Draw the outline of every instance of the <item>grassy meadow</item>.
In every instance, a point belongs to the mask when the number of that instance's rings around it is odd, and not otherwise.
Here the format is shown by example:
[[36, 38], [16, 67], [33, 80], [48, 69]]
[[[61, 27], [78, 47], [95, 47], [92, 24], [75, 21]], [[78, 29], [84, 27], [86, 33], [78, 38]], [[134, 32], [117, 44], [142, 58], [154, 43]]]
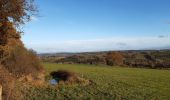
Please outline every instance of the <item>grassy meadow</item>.
[[102, 66], [89, 65], [67, 64], [59, 64], [49, 63], [45, 63], [43, 64], [47, 72], [46, 73], [47, 82], [48, 82], [49, 74], [50, 72], [55, 71], [60, 69], [64, 69], [76, 72], [78, 75], [85, 78], [93, 81], [93, 84], [85, 86], [79, 84], [71, 85], [62, 85], [52, 86], [48, 85], [43, 87], [36, 87], [31, 86], [23, 89], [25, 100], [65, 100], [99, 100], [170, 100], [170, 70], [147, 69], [133, 68], [114, 67]]

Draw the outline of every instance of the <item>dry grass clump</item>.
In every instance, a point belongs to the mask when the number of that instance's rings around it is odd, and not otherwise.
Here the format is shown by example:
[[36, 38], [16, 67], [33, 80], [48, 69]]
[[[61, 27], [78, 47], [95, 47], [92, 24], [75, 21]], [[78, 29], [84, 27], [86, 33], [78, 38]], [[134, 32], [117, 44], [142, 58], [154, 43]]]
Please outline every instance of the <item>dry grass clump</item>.
[[3, 95], [2, 93], [3, 99], [4, 100], [9, 100], [11, 93], [12, 90], [14, 85], [14, 78], [1, 64], [0, 66], [0, 83], [2, 86], [2, 88], [3, 92], [2, 90]]
[[49, 74], [52, 76], [53, 80], [54, 79], [60, 82], [58, 83], [61, 84], [76, 84], [74, 83], [83, 84], [89, 84], [89, 80], [87, 80], [78, 76], [76, 73], [70, 71], [64, 70], [57, 70], [59, 71], [54, 71]]

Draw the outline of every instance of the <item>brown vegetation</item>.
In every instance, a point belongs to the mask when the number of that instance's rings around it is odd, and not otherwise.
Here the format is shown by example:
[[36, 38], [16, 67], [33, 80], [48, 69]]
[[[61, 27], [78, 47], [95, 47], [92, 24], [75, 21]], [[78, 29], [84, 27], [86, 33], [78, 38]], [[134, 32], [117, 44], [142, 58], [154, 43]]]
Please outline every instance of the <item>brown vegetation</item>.
[[18, 27], [31, 19], [29, 18], [36, 13], [36, 6], [34, 6], [34, 0], [0, 0], [0, 83], [3, 87], [3, 100], [7, 100], [11, 97], [10, 93], [14, 83], [14, 80], [18, 79], [24, 76], [26, 77], [30, 75], [33, 79], [40, 79], [39, 75], [43, 72], [43, 69], [39, 62], [37, 57], [35, 56], [37, 55], [32, 52], [27, 50], [20, 39], [21, 37], [21, 31]]
[[36, 56], [36, 54], [34, 54], [34, 52], [26, 50], [25, 48], [19, 47], [15, 47], [12, 51], [9, 57], [4, 61], [3, 60], [3, 64], [8, 71], [14, 75], [18, 77], [21, 77], [23, 75], [27, 75], [31, 73], [34, 74], [38, 73], [38, 72], [43, 70], [42, 66], [40, 64], [39, 60]]
[[124, 59], [123, 55], [119, 52], [109, 52], [106, 57], [106, 61], [107, 65], [113, 66], [114, 65], [123, 65], [123, 61]]
[[10, 98], [11, 92], [13, 88], [14, 84], [14, 77], [12, 76], [13, 75], [9, 73], [8, 70], [6, 70], [1, 64], [0, 66], [0, 84], [2, 85], [3, 89], [2, 93], [3, 91], [2, 97], [3, 95], [3, 100], [8, 100]]

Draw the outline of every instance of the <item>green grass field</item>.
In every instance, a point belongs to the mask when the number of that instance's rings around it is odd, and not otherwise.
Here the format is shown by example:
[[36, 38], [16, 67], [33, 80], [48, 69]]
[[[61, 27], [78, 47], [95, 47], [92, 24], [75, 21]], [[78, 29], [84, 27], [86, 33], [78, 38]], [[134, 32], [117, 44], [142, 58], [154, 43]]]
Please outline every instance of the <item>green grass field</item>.
[[131, 68], [112, 67], [104, 66], [84, 65], [80, 65], [72, 64], [74, 65], [64, 64], [60, 64], [44, 63], [45, 68], [47, 72], [47, 76], [52, 71], [58, 70], [59, 69], [63, 69], [70, 70], [75, 72], [81, 76], [87, 79], [92, 80], [95, 84], [85, 86], [79, 85], [63, 85], [57, 86], [35, 87], [29, 87], [25, 93], [25, 98], [31, 100], [29, 99], [36, 100], [61, 100], [65, 99], [74, 100], [84, 100], [82, 99], [91, 100], [144, 100], [170, 100], [170, 70], [147, 69]]

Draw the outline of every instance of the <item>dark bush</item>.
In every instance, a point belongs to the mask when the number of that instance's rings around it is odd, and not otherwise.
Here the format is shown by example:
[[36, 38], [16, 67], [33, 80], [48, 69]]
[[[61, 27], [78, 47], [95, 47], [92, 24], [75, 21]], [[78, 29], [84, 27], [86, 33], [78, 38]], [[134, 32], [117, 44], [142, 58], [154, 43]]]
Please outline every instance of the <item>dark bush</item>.
[[70, 71], [64, 70], [59, 70], [57, 71], [51, 72], [50, 74], [53, 78], [54, 79], [58, 81], [59, 83], [60, 84], [64, 84], [62, 83], [66, 84], [64, 83], [69, 84], [80, 84], [87, 85], [91, 83], [89, 80], [79, 77], [76, 73]]
[[77, 79], [77, 77], [75, 73], [73, 72], [68, 71], [64, 70], [60, 70], [58, 71], [54, 72], [56, 71], [50, 73], [50, 74], [53, 78], [57, 80], [68, 81], [72, 81]]
[[52, 72], [50, 74], [53, 78], [54, 79], [59, 81], [70, 82], [72, 83], [77, 82], [79, 81], [79, 77], [74, 73], [69, 71], [63, 70], [60, 70]]

